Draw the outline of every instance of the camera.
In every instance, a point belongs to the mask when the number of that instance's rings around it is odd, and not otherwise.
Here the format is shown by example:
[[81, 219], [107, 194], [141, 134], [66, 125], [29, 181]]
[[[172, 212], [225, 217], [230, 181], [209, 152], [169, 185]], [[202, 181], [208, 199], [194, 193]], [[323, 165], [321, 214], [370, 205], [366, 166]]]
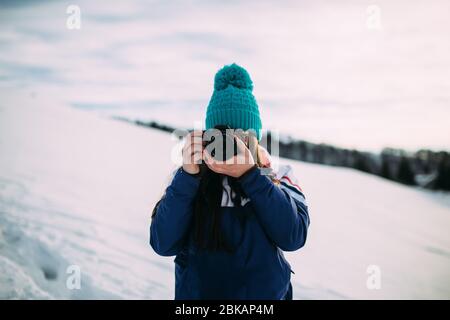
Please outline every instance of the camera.
[[225, 161], [237, 155], [238, 151], [236, 139], [234, 135], [234, 129], [228, 126], [224, 125], [218, 125], [211, 129], [207, 130], [203, 130], [203, 145], [214, 159], [218, 161]]

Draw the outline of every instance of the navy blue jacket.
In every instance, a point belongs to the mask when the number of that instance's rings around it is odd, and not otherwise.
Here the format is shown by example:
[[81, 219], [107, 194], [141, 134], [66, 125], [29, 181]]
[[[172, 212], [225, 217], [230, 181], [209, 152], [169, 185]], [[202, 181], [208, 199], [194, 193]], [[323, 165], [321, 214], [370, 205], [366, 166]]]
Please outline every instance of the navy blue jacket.
[[[285, 171], [274, 181], [256, 167], [238, 179], [248, 199], [244, 199], [242, 207], [229, 206], [222, 198], [222, 216], [221, 227], [226, 239], [238, 247], [231, 253], [224, 251], [207, 251], [196, 247], [192, 240], [193, 204], [200, 182], [198, 178], [178, 169], [157, 207], [150, 228], [150, 243], [155, 252], [163, 256], [175, 256], [175, 299], [285, 299], [290, 292], [291, 267], [285, 259], [282, 251], [295, 251], [305, 244], [309, 222], [308, 210], [304, 196], [294, 177], [289, 174], [293, 171], [289, 165]], [[245, 210], [248, 215], [245, 225], [238, 219], [236, 210]]]

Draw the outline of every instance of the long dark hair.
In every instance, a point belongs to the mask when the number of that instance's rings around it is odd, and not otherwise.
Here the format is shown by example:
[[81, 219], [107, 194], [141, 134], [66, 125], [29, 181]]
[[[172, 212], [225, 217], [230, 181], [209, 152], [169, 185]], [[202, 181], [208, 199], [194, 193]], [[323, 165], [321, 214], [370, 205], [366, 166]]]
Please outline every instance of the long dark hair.
[[[224, 175], [216, 173], [206, 167], [201, 177], [200, 185], [195, 199], [194, 206], [193, 237], [195, 245], [199, 248], [214, 251], [221, 250], [232, 251], [233, 249], [226, 239], [221, 229], [221, 224], [222, 214], [221, 205], [223, 190], [223, 182]], [[231, 190], [233, 204], [236, 206], [241, 206], [241, 196], [246, 197], [244, 193], [236, 179], [231, 177], [227, 177]]]
[[[230, 252], [234, 250], [233, 246], [229, 243], [221, 229], [221, 225], [222, 213], [221, 206], [223, 190], [223, 186], [222, 182], [224, 177], [228, 178], [228, 183], [231, 189], [230, 196], [235, 207], [241, 207], [241, 197], [247, 197], [237, 178], [235, 178], [216, 173], [211, 170], [204, 164], [201, 165], [200, 185], [195, 199], [194, 206], [193, 237], [195, 245], [199, 248], [206, 249], [212, 251], [224, 250]], [[254, 150], [251, 150], [256, 162], [257, 166], [261, 166], [258, 152], [257, 151], [257, 139], [253, 145]], [[247, 217], [241, 209], [237, 214], [242, 227], [244, 227]]]

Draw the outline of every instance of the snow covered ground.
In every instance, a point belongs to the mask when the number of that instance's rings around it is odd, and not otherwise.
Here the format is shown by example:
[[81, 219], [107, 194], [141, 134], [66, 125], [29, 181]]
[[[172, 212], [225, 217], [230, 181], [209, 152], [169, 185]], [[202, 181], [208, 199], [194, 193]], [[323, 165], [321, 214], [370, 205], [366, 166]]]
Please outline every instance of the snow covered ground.
[[[173, 299], [173, 258], [158, 257], [148, 245], [148, 230], [152, 206], [162, 193], [174, 164], [170, 160], [170, 153], [175, 142], [168, 134], [100, 117], [95, 114], [66, 107], [59, 102], [15, 90], [0, 89], [0, 235], [0, 298], [86, 298], [91, 299], [104, 298]], [[404, 186], [352, 170], [287, 161], [293, 166], [308, 198], [312, 223], [306, 248], [286, 255], [293, 268], [294, 299], [332, 298], [389, 298], [450, 298], [450, 199], [448, 194], [434, 193]], [[66, 287], [67, 269], [71, 265], [78, 265], [81, 271], [81, 290], [70, 290]], [[369, 290], [366, 285], [369, 265], [377, 265], [381, 271], [381, 289]]]

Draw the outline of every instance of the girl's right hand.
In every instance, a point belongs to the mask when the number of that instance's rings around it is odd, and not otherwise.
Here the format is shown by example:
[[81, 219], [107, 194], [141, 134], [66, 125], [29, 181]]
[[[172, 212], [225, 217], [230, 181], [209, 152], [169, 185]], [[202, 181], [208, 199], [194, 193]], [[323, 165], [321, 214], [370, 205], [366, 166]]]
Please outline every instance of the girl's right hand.
[[200, 169], [199, 165], [203, 159], [203, 131], [194, 131], [186, 135], [185, 140], [185, 144], [182, 149], [183, 167], [184, 171], [190, 174], [195, 174], [199, 173]]

